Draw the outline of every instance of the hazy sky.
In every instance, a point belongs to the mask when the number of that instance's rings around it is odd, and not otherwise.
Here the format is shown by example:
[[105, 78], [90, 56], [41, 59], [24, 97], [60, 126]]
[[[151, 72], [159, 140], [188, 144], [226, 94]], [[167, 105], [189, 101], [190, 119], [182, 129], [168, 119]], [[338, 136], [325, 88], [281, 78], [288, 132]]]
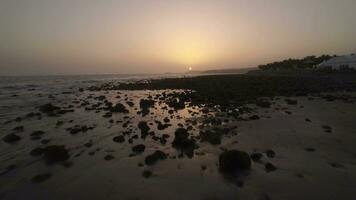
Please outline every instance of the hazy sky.
[[0, 0], [0, 75], [75, 74], [138, 73], [177, 72], [186, 71], [189, 66], [196, 70], [223, 68], [233, 68], [252, 67], [263, 63], [291, 57], [295, 58], [311, 55], [352, 53], [356, 51], [356, 0], [193, 0], [67, 0]]

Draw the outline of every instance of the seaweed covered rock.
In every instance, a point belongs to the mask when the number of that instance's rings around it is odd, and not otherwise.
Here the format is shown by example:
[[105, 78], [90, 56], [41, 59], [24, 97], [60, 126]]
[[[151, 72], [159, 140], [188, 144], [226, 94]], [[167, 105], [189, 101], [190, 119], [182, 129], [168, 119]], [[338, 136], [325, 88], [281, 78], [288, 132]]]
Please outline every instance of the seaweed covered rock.
[[138, 128], [140, 129], [141, 133], [141, 137], [144, 138], [148, 135], [148, 130], [149, 132], [150, 128], [147, 124], [148, 123], [144, 121], [140, 121], [138, 124]]
[[47, 163], [53, 163], [61, 161], [64, 161], [68, 159], [69, 158], [69, 154], [67, 149], [63, 146], [55, 145], [51, 145], [53, 146], [49, 146], [45, 148], [44, 147], [43, 153], [44, 159], [45, 159]]
[[3, 141], [7, 143], [13, 143], [18, 141], [22, 138], [21, 137], [15, 134], [11, 133], [12, 134], [9, 134], [4, 137], [3, 136]]
[[220, 171], [224, 173], [233, 174], [240, 171], [249, 170], [251, 167], [251, 163], [250, 156], [246, 152], [235, 150], [230, 150], [222, 153], [219, 157], [219, 167]]
[[196, 148], [196, 141], [193, 139], [189, 138], [189, 134], [187, 130], [184, 128], [178, 128], [175, 132], [175, 137], [172, 143], [172, 146], [175, 148], [180, 150], [186, 155], [190, 158], [193, 157], [194, 153], [194, 149]]
[[155, 164], [158, 160], [163, 160], [167, 158], [167, 155], [163, 152], [159, 150], [156, 151], [152, 154], [147, 156], [145, 159], [145, 164], [147, 165], [151, 165]]
[[168, 106], [174, 108], [176, 110], [183, 109], [185, 108], [185, 104], [184, 101], [180, 100], [182, 99], [176, 98], [172, 98], [168, 100], [167, 99], [166, 103]]
[[137, 154], [139, 154], [143, 152], [144, 152], [145, 148], [145, 145], [141, 144], [137, 144], [139, 145], [136, 145], [132, 147], [132, 151]]
[[145, 99], [141, 99], [139, 104], [141, 109], [142, 115], [144, 116], [148, 114], [149, 112], [149, 108], [153, 107], [155, 102], [153, 101], [155, 100]]
[[39, 107], [39, 110], [44, 113], [49, 113], [60, 110], [61, 108], [57, 106], [55, 106], [50, 103], [46, 104], [45, 104]]
[[271, 106], [271, 102], [266, 99], [259, 99], [258, 101], [257, 99], [256, 105], [263, 108], [269, 108]]
[[206, 141], [213, 145], [217, 145], [221, 143], [222, 134], [218, 133], [208, 130], [206, 131], [201, 131], [200, 134], [201, 141], [204, 142]]
[[113, 141], [119, 143], [123, 143], [125, 141], [125, 137], [121, 135], [115, 137], [114, 136]]
[[129, 113], [129, 112], [123, 104], [119, 103], [116, 104], [116, 105], [109, 108], [109, 109], [111, 112], [120, 113]]

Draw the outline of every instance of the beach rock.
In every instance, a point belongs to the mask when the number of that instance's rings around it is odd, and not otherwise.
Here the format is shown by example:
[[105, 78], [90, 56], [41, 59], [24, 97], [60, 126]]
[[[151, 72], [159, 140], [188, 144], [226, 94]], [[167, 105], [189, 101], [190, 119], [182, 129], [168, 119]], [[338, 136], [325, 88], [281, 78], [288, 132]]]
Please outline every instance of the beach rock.
[[149, 112], [149, 108], [153, 107], [155, 102], [153, 101], [155, 100], [145, 99], [141, 99], [139, 104], [140, 104], [141, 111], [143, 116], [147, 115]]
[[57, 106], [55, 106], [50, 103], [46, 104], [45, 104], [39, 107], [39, 111], [43, 112], [44, 113], [51, 114], [55, 112], [55, 111], [59, 111], [61, 108]]
[[21, 138], [21, 137], [15, 134], [11, 133], [12, 134], [9, 134], [4, 137], [3, 136], [3, 141], [7, 143], [14, 143], [20, 140]]
[[234, 174], [234, 173], [239, 171], [240, 170], [249, 170], [251, 167], [251, 162], [250, 157], [246, 152], [235, 150], [230, 150], [222, 153], [219, 157], [219, 168], [222, 172], [230, 174]]
[[106, 155], [104, 158], [104, 160], [109, 161], [114, 159], [115, 157], [111, 155]]
[[34, 138], [39, 137], [45, 134], [45, 132], [43, 131], [35, 131], [30, 134], [31, 137], [36, 137]]
[[136, 144], [133, 148], [132, 146], [132, 151], [137, 154], [139, 154], [143, 152], [144, 152], [145, 148], [145, 145], [141, 144], [137, 145]]
[[158, 131], [159, 130], [163, 130], [169, 127], [171, 125], [169, 124], [162, 124], [160, 121], [157, 126]]
[[257, 115], [253, 115], [248, 118], [251, 120], [257, 120], [261, 118]]
[[329, 162], [330, 166], [334, 168], [344, 168], [344, 165], [341, 164], [336, 162]]
[[285, 99], [285, 102], [289, 105], [297, 105], [298, 101], [297, 103], [297, 100], [289, 99]]
[[44, 148], [44, 159], [45, 159], [47, 163], [56, 163], [54, 162], [64, 161], [68, 159], [69, 158], [69, 154], [67, 149], [63, 146], [53, 145], [51, 146], [47, 146], [49, 147]]
[[147, 124], [148, 123], [144, 121], [141, 121], [138, 123], [138, 127], [141, 131], [141, 137], [144, 138], [148, 135], [148, 130], [149, 132], [150, 128]]
[[194, 139], [190, 139], [189, 136], [189, 134], [187, 130], [183, 128], [178, 128], [175, 132], [175, 137], [172, 143], [172, 146], [175, 148], [180, 150], [186, 155], [190, 158], [192, 158], [194, 154], [194, 150], [196, 146], [196, 142]]
[[166, 117], [162, 120], [166, 123], [169, 123], [170, 121], [171, 120], [167, 117]]
[[201, 131], [199, 136], [200, 136], [202, 142], [204, 142], [206, 141], [213, 145], [217, 145], [221, 143], [222, 136], [229, 130], [219, 129], [214, 130], [216, 131], [211, 131], [209, 130], [205, 131]]
[[174, 99], [168, 99], [170, 100], [166, 101], [166, 104], [170, 107], [174, 108], [176, 110], [184, 109], [185, 108], [185, 104], [183, 100], [182, 102], [182, 100], [177, 98], [172, 98]]
[[276, 167], [271, 163], [270, 164], [269, 162], [265, 164], [265, 171], [269, 173], [270, 172], [272, 172], [276, 170], [278, 168]]
[[306, 150], [304, 151], [313, 152], [315, 151], [315, 148], [309, 147], [304, 149]]
[[45, 174], [40, 174], [33, 177], [31, 180], [33, 183], [40, 183], [52, 177], [52, 174], [48, 173], [43, 173]]
[[271, 102], [265, 99], [259, 99], [256, 103], [257, 106], [264, 108], [269, 108], [271, 106]]
[[163, 152], [159, 150], [156, 151], [152, 154], [147, 156], [145, 159], [145, 164], [147, 165], [151, 165], [155, 164], [158, 160], [163, 160], [167, 158], [167, 155]]
[[24, 126], [18, 126], [14, 128], [13, 127], [13, 131], [19, 132], [23, 132], [24, 130]]
[[124, 136], [120, 135], [121, 136], [117, 136], [113, 138], [113, 141], [119, 143], [123, 143], [125, 140]]
[[263, 154], [259, 153], [252, 153], [250, 156], [251, 159], [255, 162], [260, 162], [263, 156]]
[[109, 108], [111, 109], [108, 109], [112, 112], [119, 113], [129, 113], [129, 112], [123, 104], [119, 103], [118, 103], [114, 106]]
[[39, 147], [37, 148], [36, 148], [32, 150], [31, 149], [30, 155], [33, 156], [39, 156], [43, 154], [45, 150], [43, 148]]
[[146, 171], [143, 171], [142, 175], [144, 178], [148, 178], [152, 176], [153, 172], [152, 174], [152, 171], [148, 170], [144, 170]]
[[128, 106], [133, 107], [134, 105], [134, 103], [130, 101], [127, 101], [126, 103]]
[[264, 153], [266, 153], [267, 157], [272, 158], [274, 158], [276, 154], [273, 150], [268, 150]]

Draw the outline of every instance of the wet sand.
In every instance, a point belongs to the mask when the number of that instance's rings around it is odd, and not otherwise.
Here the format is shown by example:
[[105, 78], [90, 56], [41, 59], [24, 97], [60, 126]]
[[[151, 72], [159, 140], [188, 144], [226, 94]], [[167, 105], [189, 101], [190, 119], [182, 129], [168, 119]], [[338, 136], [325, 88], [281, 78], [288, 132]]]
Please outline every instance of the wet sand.
[[[303, 96], [275, 97], [256, 101], [252, 96], [243, 100], [255, 100], [248, 103], [235, 102], [231, 105], [217, 106], [215, 99], [209, 99], [212, 105], [200, 104], [205, 98], [200, 95], [198, 101], [190, 90], [142, 90], [110, 90], [106, 89], [96, 90], [89, 88], [51, 98], [37, 106], [27, 108], [17, 116], [2, 121], [1, 130], [0, 161], [0, 198], [5, 199], [259, 199], [353, 199], [356, 195], [353, 188], [356, 184], [356, 156], [355, 145], [356, 93], [351, 91], [330, 91], [333, 93], [308, 93]], [[251, 169], [231, 176], [223, 173], [219, 170], [219, 155], [233, 148], [248, 153], [252, 159]], [[182, 127], [190, 136], [177, 138], [176, 131]], [[5, 141], [4, 137], [9, 134], [14, 134], [20, 138]], [[156, 156], [155, 151], [163, 153]], [[58, 147], [53, 151], [50, 147]]]

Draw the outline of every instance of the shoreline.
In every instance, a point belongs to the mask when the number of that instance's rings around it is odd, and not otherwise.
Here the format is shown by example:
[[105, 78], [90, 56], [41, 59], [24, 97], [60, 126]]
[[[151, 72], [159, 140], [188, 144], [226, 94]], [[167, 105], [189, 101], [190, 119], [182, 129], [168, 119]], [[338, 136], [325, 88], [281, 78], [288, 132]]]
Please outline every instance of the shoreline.
[[[0, 197], [7, 199], [20, 199], [26, 197], [40, 199], [44, 196], [53, 199], [234, 199], [325, 199], [330, 198], [349, 199], [355, 196], [352, 186], [356, 184], [356, 153], [353, 148], [356, 140], [354, 119], [356, 118], [356, 94], [354, 84], [347, 79], [335, 79], [328, 77], [280, 77], [241, 75], [216, 75], [210, 76], [153, 80], [135, 83], [118, 84], [110, 82], [102, 85], [63, 92], [48, 95], [48, 99], [39, 106], [29, 106], [26, 112], [18, 110], [16, 118], [10, 119], [0, 127], [2, 140], [0, 159]], [[239, 175], [227, 176], [219, 168], [219, 157], [225, 152], [236, 149], [247, 153], [251, 158], [251, 169]], [[18, 140], [11, 142], [4, 142], [4, 135], [12, 134], [18, 136]], [[38, 92], [34, 90], [29, 93], [35, 96]], [[309, 82], [312, 87], [307, 89]]]

